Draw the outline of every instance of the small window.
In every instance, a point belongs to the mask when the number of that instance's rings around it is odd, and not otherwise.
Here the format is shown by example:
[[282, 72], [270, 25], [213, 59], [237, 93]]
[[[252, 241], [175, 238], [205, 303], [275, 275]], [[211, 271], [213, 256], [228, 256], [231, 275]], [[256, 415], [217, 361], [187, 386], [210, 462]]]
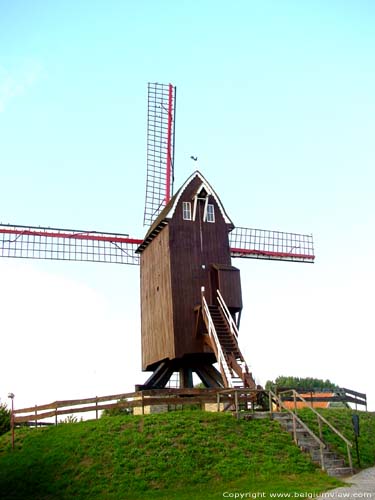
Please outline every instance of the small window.
[[211, 222], [213, 223], [215, 222], [215, 218], [214, 205], [212, 204], [207, 204], [207, 222]]
[[183, 202], [183, 219], [186, 220], [191, 220], [191, 202]]

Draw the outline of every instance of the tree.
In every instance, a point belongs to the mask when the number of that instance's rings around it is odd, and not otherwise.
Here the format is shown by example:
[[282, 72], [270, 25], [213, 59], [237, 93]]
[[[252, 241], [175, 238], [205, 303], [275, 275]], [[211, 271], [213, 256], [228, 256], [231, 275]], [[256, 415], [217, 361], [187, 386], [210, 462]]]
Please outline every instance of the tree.
[[310, 377], [305, 378], [290, 376], [279, 376], [273, 381], [267, 381], [266, 386], [266, 390], [274, 390], [275, 388], [279, 388], [294, 389], [298, 390], [302, 389], [329, 390], [334, 391], [340, 388], [328, 379], [326, 380]]
[[4, 404], [0, 403], [0, 435], [1, 435], [9, 431], [11, 427], [11, 411], [7, 408], [6, 404]]

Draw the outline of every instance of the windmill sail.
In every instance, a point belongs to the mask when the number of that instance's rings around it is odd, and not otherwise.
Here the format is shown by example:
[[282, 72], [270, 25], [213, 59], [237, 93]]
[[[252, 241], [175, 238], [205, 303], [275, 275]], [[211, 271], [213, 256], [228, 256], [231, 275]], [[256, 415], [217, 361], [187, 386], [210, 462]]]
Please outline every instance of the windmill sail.
[[176, 88], [171, 84], [148, 83], [148, 108], [147, 131], [147, 167], [146, 190], [144, 217], [144, 225], [151, 225], [171, 198], [173, 189], [174, 151], [174, 137]]
[[[104, 232], [14, 225], [0, 224], [0, 257], [43, 259], [50, 260], [61, 260], [114, 263], [139, 265], [139, 254], [135, 252], [144, 240], [132, 238], [125, 234], [117, 234]], [[312, 236], [293, 233], [236, 227], [229, 235], [231, 257], [289, 261], [313, 263], [315, 258]]]
[[0, 225], [0, 257], [25, 258], [52, 260], [62, 260], [130, 264], [139, 265], [139, 256], [134, 252], [142, 241], [131, 238], [127, 235], [106, 233], [100, 232], [38, 227], [4, 225]]
[[313, 263], [315, 258], [314, 254], [313, 239], [312, 235], [308, 235], [275, 231], [236, 227], [229, 235], [229, 239], [232, 257], [236, 257], [260, 259], [291, 261]]

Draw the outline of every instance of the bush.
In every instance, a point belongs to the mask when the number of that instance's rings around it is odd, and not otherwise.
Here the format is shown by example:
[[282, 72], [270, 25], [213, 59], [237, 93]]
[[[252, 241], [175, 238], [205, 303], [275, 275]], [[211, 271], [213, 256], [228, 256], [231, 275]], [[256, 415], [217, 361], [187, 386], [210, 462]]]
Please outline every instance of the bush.
[[7, 408], [6, 404], [4, 404], [0, 403], [0, 435], [4, 434], [10, 430], [11, 424], [11, 411]]

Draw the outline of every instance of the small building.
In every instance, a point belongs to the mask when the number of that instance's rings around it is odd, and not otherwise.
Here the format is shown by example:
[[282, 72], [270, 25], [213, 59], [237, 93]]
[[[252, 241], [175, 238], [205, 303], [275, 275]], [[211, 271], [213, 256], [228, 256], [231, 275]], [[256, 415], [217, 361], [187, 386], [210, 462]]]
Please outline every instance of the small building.
[[305, 392], [299, 393], [306, 401], [306, 403], [302, 401], [297, 398], [296, 403], [294, 403], [294, 400], [284, 400], [283, 402], [286, 407], [291, 410], [304, 408], [308, 407], [312, 407], [316, 409], [337, 408], [346, 408], [349, 406], [343, 401], [337, 401], [337, 394], [334, 392]]

